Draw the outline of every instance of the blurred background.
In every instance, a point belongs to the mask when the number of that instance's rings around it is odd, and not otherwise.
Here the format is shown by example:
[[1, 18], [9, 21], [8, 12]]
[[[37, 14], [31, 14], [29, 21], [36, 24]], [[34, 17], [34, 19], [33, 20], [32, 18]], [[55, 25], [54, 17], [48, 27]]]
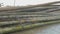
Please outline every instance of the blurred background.
[[2, 6], [21, 6], [32, 5], [41, 4], [50, 2], [59, 1], [60, 1], [60, 0], [0, 0], [0, 4], [2, 4]]

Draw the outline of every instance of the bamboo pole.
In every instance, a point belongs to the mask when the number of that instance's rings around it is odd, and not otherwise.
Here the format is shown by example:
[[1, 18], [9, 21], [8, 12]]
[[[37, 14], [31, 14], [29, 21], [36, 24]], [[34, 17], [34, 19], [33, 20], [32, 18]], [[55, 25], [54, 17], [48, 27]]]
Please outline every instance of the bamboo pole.
[[8, 25], [17, 24], [26, 23], [30, 23], [41, 22], [53, 21], [60, 20], [60, 16], [57, 16], [53, 17], [42, 17], [44, 18], [41, 17], [37, 18], [39, 17], [35, 18], [37, 17], [28, 19], [26, 18], [27, 19], [23, 19], [15, 21], [8, 21], [0, 22], [0, 26]]
[[1, 28], [0, 30], [0, 34], [4, 34], [9, 33], [20, 31], [25, 29], [29, 29], [34, 27], [43, 25], [55, 23], [60, 23], [60, 20], [56, 20], [58, 21], [52, 21], [46, 22], [42, 23], [44, 22], [40, 23], [29, 24], [31, 25], [27, 24], [29, 25], [18, 25], [13, 27]]
[[[49, 9], [56, 7], [60, 7], [58, 6], [48, 6], [46, 7], [37, 7], [26, 9], [22, 9], [24, 10], [28, 10], [35, 9], [46, 9], [51, 8]], [[16, 10], [12, 10], [4, 11], [6, 10], [2, 11], [0, 9], [0, 12], [11, 12], [22, 11], [22, 10], [18, 9]]]

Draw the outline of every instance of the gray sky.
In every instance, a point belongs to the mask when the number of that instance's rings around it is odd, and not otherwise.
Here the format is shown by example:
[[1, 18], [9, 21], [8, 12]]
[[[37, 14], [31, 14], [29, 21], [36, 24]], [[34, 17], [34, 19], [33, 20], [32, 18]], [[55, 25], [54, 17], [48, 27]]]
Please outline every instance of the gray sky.
[[[32, 5], [45, 3], [50, 2], [56, 1], [60, 1], [60, 0], [16, 0], [16, 6], [19, 5], [19, 6], [26, 5], [30, 5], [31, 4]], [[0, 0], [0, 3], [4, 3], [5, 7], [7, 5], [13, 5], [14, 4], [14, 0]]]

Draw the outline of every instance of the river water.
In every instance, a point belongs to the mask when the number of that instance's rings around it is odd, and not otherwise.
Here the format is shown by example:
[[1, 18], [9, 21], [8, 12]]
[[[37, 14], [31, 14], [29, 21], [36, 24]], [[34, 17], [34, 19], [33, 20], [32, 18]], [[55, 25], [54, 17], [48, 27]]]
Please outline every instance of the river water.
[[13, 33], [14, 34], [60, 34], [60, 23], [56, 23], [58, 24], [54, 24], [46, 25], [42, 26], [31, 29], [19, 32]]

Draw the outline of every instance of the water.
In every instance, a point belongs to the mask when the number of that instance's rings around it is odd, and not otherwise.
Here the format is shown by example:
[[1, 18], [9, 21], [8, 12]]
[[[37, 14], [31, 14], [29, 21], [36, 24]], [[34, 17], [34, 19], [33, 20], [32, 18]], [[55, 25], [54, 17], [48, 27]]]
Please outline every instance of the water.
[[60, 34], [60, 23], [56, 23], [58, 24], [53, 24], [42, 26], [35, 28], [23, 31], [14, 33], [12, 34]]

